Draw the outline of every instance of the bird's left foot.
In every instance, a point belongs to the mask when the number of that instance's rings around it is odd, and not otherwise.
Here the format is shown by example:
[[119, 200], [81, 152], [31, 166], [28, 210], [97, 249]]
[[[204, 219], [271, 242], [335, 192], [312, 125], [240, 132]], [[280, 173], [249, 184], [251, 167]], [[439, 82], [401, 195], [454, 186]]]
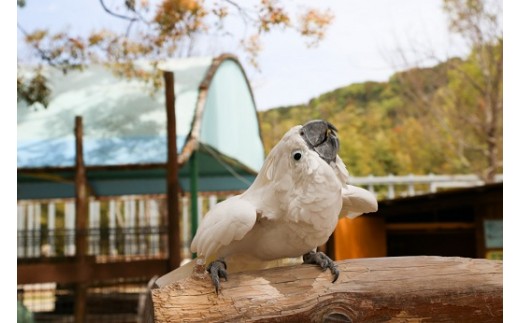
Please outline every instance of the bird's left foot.
[[320, 266], [324, 270], [329, 269], [334, 276], [333, 283], [338, 279], [340, 273], [336, 265], [332, 259], [328, 257], [325, 253], [321, 252], [316, 252], [312, 251], [302, 256], [305, 264], [316, 264]]
[[221, 288], [220, 283], [220, 278], [224, 278], [227, 282], [227, 270], [226, 272], [227, 267], [226, 263], [222, 260], [216, 260], [212, 262], [211, 262], [206, 269], [210, 276], [215, 287], [216, 294], [218, 295]]

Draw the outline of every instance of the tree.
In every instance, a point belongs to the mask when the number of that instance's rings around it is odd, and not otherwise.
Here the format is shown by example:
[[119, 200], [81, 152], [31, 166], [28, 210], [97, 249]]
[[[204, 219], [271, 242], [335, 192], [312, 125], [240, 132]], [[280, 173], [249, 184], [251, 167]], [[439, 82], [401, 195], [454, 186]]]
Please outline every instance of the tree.
[[[463, 39], [471, 50], [467, 59], [448, 59], [434, 69], [430, 69], [429, 73], [424, 73], [425, 69], [414, 68], [395, 76], [404, 100], [416, 109], [407, 109], [407, 113], [419, 118], [423, 126], [436, 136], [443, 144], [445, 154], [451, 157], [452, 168], [458, 172], [468, 172], [477, 173], [486, 182], [493, 182], [495, 175], [502, 171], [502, 121], [503, 111], [502, 106], [503, 46], [501, 1], [467, 0], [443, 0], [443, 8], [447, 16], [450, 31]], [[403, 53], [402, 59], [407, 60]], [[430, 57], [440, 61], [437, 57]]]
[[[87, 64], [100, 63], [107, 65], [119, 76], [128, 78], [137, 77], [150, 82], [157, 89], [161, 83], [162, 78], [158, 71], [146, 71], [136, 66], [135, 61], [141, 59], [149, 60], [154, 67], [162, 60], [167, 58], [189, 56], [193, 53], [196, 38], [204, 36], [231, 37], [240, 43], [251, 64], [257, 67], [257, 57], [261, 49], [261, 37], [277, 29], [294, 29], [306, 40], [309, 46], [315, 46], [324, 38], [326, 29], [333, 20], [333, 16], [329, 10], [321, 11], [315, 8], [305, 8], [292, 13], [277, 0], [261, 0], [253, 5], [231, 0], [210, 2], [201, 0], [159, 0], [155, 1], [141, 0], [120, 0], [120, 6], [112, 8], [103, 0], [99, 0], [99, 4], [109, 16], [128, 22], [124, 31], [110, 30], [96, 30], [87, 35], [72, 35], [69, 31], [51, 32], [46, 29], [27, 30], [18, 23], [18, 29], [24, 34], [24, 42], [33, 52], [39, 63], [32, 76], [28, 79], [18, 73], [18, 100], [25, 100], [30, 104], [36, 102], [47, 103], [50, 92], [40, 66], [49, 65], [66, 73], [71, 70], [84, 68]], [[228, 25], [231, 20], [242, 22], [243, 33], [239, 35]], [[22, 8], [31, 5], [24, 0], [17, 0], [18, 6]]]
[[453, 71], [454, 75], [450, 75], [450, 91], [441, 99], [446, 103], [446, 107], [452, 106], [454, 130], [464, 126], [472, 136], [473, 141], [461, 141], [470, 158], [470, 153], [484, 154], [486, 163], [477, 166], [481, 177], [487, 182], [493, 182], [496, 174], [502, 167], [502, 151], [503, 93], [502, 89], [503, 75], [503, 51], [502, 10], [500, 1], [487, 2], [482, 0], [444, 0], [444, 9], [448, 15], [451, 30], [467, 40], [472, 49], [470, 56], [464, 64], [455, 65]]

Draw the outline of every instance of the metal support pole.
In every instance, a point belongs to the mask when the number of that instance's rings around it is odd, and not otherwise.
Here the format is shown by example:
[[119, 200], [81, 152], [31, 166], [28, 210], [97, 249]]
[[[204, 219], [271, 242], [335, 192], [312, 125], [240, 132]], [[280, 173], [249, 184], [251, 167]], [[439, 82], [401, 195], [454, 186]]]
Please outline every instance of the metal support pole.
[[[198, 201], [197, 196], [198, 198], [198, 154], [197, 150], [194, 150], [191, 156], [189, 161], [190, 169], [190, 182], [191, 204], [191, 226], [192, 240], [195, 235], [198, 227]], [[191, 256], [194, 258], [197, 257], [195, 253]]]
[[167, 116], [167, 140], [168, 144], [167, 161], [167, 194], [168, 216], [168, 241], [169, 265], [170, 271], [180, 266], [181, 259], [181, 253], [179, 219], [179, 201], [178, 166], [177, 156], [176, 133], [175, 95], [174, 92], [174, 76], [173, 72], [165, 71], [163, 74], [165, 82], [166, 108]]

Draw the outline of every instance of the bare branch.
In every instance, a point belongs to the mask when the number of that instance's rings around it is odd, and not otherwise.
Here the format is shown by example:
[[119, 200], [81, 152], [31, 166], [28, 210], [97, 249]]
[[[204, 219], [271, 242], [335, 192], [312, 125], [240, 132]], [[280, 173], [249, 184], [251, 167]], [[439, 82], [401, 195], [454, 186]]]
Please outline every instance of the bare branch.
[[230, 0], [224, 0], [224, 2], [225, 2], [236, 8], [243, 20], [246, 25], [248, 21], [247, 20], [251, 21], [250, 22], [254, 20], [254, 18], [241, 6], [234, 1]]
[[125, 16], [114, 12], [108, 8], [104, 2], [104, 0], [99, 0], [101, 5], [105, 12], [115, 17], [133, 22], [138, 20], [138, 18], [134, 17]]

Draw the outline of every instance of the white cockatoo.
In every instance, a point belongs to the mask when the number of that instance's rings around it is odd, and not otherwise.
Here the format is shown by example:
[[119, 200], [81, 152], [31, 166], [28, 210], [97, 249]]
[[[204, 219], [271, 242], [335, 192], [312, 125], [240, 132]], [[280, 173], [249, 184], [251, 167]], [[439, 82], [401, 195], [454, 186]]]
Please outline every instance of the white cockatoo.
[[371, 192], [348, 184], [349, 175], [345, 165], [337, 154], [339, 143], [334, 126], [323, 120], [314, 120], [303, 125], [299, 125], [290, 129], [268, 155], [260, 171], [252, 185], [243, 193], [216, 204], [204, 217], [191, 244], [191, 250], [208, 264], [207, 268], [217, 292], [220, 290], [220, 278], [227, 279], [227, 268], [232, 271], [256, 268], [264, 268], [282, 263], [281, 259], [291, 259], [303, 257], [303, 262], [316, 264], [325, 269], [329, 268], [334, 276], [333, 281], [338, 278], [339, 272], [332, 260], [323, 253], [316, 252], [316, 248], [327, 241], [335, 228], [340, 214], [352, 217], [365, 213], [377, 211], [377, 200]]

